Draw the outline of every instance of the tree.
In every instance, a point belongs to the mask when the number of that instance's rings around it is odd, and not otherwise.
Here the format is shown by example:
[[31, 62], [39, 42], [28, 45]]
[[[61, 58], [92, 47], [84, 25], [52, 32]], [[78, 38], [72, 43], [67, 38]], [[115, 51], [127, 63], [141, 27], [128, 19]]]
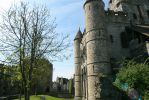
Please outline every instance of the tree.
[[[127, 83], [130, 89], [131, 88], [132, 88], [136, 89], [139, 93], [140, 95], [141, 93], [142, 98], [145, 98], [142, 100], [148, 100], [149, 98], [149, 64], [147, 62], [143, 63], [138, 63], [133, 60], [129, 60], [131, 61], [125, 61], [122, 65], [123, 67], [122, 68], [117, 75], [117, 79], [121, 82], [118, 83], [125, 84]], [[118, 87], [122, 88], [119, 86], [118, 86]]]
[[69, 92], [70, 94], [74, 94], [74, 86], [73, 79], [69, 79]]
[[[55, 31], [56, 27], [56, 25], [55, 20], [52, 20], [49, 12], [47, 8], [45, 7], [34, 6], [34, 7], [29, 6], [29, 4], [22, 2], [21, 2], [19, 6], [14, 6], [9, 9], [2, 17], [3, 17], [3, 23], [1, 23], [0, 27], [1, 35], [4, 36], [0, 39], [1, 43], [0, 48], [1, 53], [3, 53], [6, 59], [4, 61], [5, 63], [18, 64], [19, 64], [21, 74], [22, 78], [23, 89], [24, 89], [25, 100], [29, 100], [29, 94], [31, 87], [31, 85], [32, 75], [36, 59], [38, 59], [42, 57], [46, 57], [51, 60], [61, 59], [68, 56], [64, 51], [69, 48], [68, 35], [64, 36], [60, 34]], [[25, 60], [29, 58], [29, 66], [25, 66]]]
[[35, 64], [33, 72], [32, 87], [33, 85], [32, 89], [33, 88], [32, 90], [36, 90], [34, 91], [35, 95], [37, 93], [42, 93], [42, 94], [50, 91], [50, 90], [52, 83], [53, 66], [48, 60], [44, 58], [39, 58], [41, 59], [36, 59], [36, 66]]
[[20, 91], [19, 92], [20, 88], [20, 83], [21, 77], [20, 73], [17, 68], [17, 66], [4, 65], [0, 67], [0, 72], [2, 76], [1, 78], [0, 76], [1, 92], [0, 94], [1, 96], [6, 95], [11, 95], [18, 94]]

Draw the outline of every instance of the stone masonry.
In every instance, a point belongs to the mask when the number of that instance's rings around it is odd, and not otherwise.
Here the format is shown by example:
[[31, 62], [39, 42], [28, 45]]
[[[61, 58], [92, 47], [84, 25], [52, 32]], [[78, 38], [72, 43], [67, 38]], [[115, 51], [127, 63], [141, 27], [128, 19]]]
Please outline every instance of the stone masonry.
[[[149, 0], [109, 0], [109, 7], [106, 11], [104, 8], [104, 2], [101, 0], [86, 0], [83, 7], [85, 12], [85, 28], [83, 34], [79, 28], [79, 30], [74, 40], [75, 65], [75, 100], [122, 100], [118, 92], [114, 90], [114, 88], [112, 85], [112, 80], [115, 75], [120, 67], [117, 63], [118, 62], [125, 58], [126, 59], [131, 58], [137, 56], [137, 52], [139, 52], [138, 57], [140, 54], [144, 55], [148, 54], [149, 46], [145, 46], [141, 49], [135, 48], [141, 45], [145, 45], [149, 40]], [[136, 41], [134, 46], [131, 45], [135, 43], [133, 42]], [[136, 52], [132, 53], [132, 50]]]
[[[87, 52], [86, 50], [87, 58], [87, 63], [86, 68], [87, 66], [87, 72], [88, 94], [88, 100], [96, 100], [100, 98], [102, 98], [100, 94], [100, 93], [102, 90], [101, 86], [100, 85], [100, 80], [98, 80], [98, 77], [100, 77], [99, 73], [108, 76], [111, 72], [109, 58], [107, 45], [107, 35], [106, 30], [104, 26], [105, 26], [105, 19], [104, 6], [102, 1], [97, 0], [91, 1], [93, 0], [87, 0], [84, 5], [85, 13], [86, 31], [86, 38], [85, 43], [86, 41], [86, 46]], [[98, 92], [97, 88], [101, 88], [100, 89]], [[103, 86], [104, 84], [101, 83]]]

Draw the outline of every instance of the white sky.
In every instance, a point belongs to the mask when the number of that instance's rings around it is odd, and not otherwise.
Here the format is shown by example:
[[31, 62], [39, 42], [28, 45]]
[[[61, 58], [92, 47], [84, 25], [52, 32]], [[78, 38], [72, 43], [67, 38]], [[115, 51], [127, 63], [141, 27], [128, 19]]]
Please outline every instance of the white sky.
[[17, 3], [22, 0], [0, 0], [0, 10], [2, 11], [3, 10], [7, 10], [12, 4]]

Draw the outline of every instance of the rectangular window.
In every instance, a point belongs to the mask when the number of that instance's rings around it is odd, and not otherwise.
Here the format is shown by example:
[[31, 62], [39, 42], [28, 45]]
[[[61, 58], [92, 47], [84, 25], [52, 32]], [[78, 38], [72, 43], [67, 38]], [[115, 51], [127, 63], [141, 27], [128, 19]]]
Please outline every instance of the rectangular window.
[[114, 36], [110, 35], [110, 40], [112, 44], [114, 42], [113, 37]]
[[120, 36], [121, 40], [121, 44], [122, 48], [128, 48], [129, 46], [128, 36], [127, 36], [126, 32], [121, 32]]
[[137, 16], [134, 12], [133, 14], [133, 17], [136, 21], [137, 17]]
[[147, 10], [147, 13], [149, 19], [149, 10]]

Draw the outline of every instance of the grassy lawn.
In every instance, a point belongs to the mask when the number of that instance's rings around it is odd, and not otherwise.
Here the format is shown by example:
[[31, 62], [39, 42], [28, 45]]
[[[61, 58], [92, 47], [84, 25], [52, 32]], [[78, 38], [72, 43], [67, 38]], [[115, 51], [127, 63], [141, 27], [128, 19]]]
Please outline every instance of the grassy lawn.
[[[30, 97], [30, 100], [41, 100], [41, 96], [45, 96], [45, 100], [74, 100], [72, 99], [68, 99], [58, 98], [50, 96], [44, 95], [38, 95], [36, 96], [34, 95]], [[24, 98], [23, 98], [20, 100], [24, 100]], [[19, 100], [19, 99], [15, 99], [15, 100]]]

